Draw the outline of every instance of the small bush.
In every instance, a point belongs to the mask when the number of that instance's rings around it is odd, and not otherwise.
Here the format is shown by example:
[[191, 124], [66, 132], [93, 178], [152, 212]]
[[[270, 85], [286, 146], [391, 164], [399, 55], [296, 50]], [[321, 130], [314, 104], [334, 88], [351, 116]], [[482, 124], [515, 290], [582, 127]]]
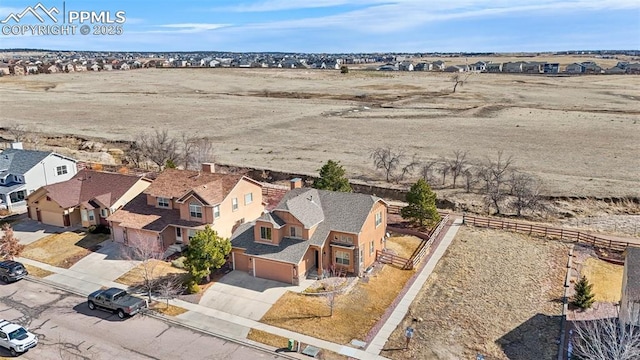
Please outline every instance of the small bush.
[[90, 225], [87, 229], [89, 233], [90, 233], [94, 234], [96, 230], [97, 227], [94, 225]]
[[171, 262], [172, 266], [179, 269], [185, 269], [184, 260], [185, 262], [186, 258], [185, 256], [181, 256]]
[[342, 74], [347, 74], [349, 72], [349, 68], [345, 65], [341, 66], [340, 70]]
[[194, 281], [192, 280], [188, 282], [187, 290], [189, 294], [196, 294], [200, 292], [201, 291], [200, 286]]

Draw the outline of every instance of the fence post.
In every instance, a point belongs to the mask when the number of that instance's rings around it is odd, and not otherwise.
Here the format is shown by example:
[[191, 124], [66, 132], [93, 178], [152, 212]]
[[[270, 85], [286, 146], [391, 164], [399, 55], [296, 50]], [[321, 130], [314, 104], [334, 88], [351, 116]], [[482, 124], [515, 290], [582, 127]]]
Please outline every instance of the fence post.
[[561, 230], [560, 232], [561, 236], [561, 240], [565, 239], [563, 237], [563, 230], [561, 227], [560, 231]]

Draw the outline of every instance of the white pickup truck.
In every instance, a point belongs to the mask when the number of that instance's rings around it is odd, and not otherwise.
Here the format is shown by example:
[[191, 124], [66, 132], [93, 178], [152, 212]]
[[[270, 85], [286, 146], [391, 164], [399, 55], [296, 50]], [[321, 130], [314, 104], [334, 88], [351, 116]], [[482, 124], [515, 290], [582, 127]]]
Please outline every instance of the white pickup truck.
[[8, 350], [12, 356], [16, 356], [20, 353], [26, 352], [27, 350], [36, 346], [38, 342], [38, 338], [23, 327], [17, 324], [4, 320], [0, 320], [0, 345]]

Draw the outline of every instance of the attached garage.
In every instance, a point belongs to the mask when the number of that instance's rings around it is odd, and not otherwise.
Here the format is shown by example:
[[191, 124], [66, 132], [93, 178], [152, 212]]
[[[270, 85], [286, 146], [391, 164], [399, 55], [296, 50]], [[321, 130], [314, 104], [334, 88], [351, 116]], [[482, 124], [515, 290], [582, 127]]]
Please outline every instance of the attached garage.
[[255, 276], [258, 277], [282, 282], [290, 284], [293, 284], [293, 265], [291, 264], [272, 261], [267, 260], [258, 258], [253, 258], [253, 267], [255, 272]]
[[42, 223], [57, 226], [63, 227], [65, 226], [64, 222], [64, 218], [62, 214], [60, 212], [40, 211], [40, 218]]
[[233, 264], [233, 268], [234, 270], [243, 271], [249, 271], [250, 267], [249, 266], [249, 257], [245, 254], [238, 251], [233, 251], [232, 256]]

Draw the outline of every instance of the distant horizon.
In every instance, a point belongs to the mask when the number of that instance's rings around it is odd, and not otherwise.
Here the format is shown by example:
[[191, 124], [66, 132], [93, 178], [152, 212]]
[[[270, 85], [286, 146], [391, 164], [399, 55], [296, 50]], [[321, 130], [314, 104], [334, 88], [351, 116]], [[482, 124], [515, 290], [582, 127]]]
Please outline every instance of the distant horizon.
[[[277, 53], [337, 54], [344, 53], [539, 53], [571, 51], [566, 49], [640, 49], [640, 3], [636, 0], [529, 0], [496, 1], [492, 0], [452, 0], [447, 2], [426, 4], [423, 0], [316, 0], [310, 3], [291, 0], [240, 0], [231, 4], [217, 0], [208, 3], [186, 0], [179, 3], [157, 0], [150, 7], [148, 3], [115, 0], [104, 4], [80, 0], [3, 0], [0, 7], [0, 48], [54, 48], [58, 51]], [[94, 17], [81, 23], [76, 16], [81, 13]], [[85, 34], [79, 31], [86, 24]], [[204, 48], [226, 50], [195, 50]]]

